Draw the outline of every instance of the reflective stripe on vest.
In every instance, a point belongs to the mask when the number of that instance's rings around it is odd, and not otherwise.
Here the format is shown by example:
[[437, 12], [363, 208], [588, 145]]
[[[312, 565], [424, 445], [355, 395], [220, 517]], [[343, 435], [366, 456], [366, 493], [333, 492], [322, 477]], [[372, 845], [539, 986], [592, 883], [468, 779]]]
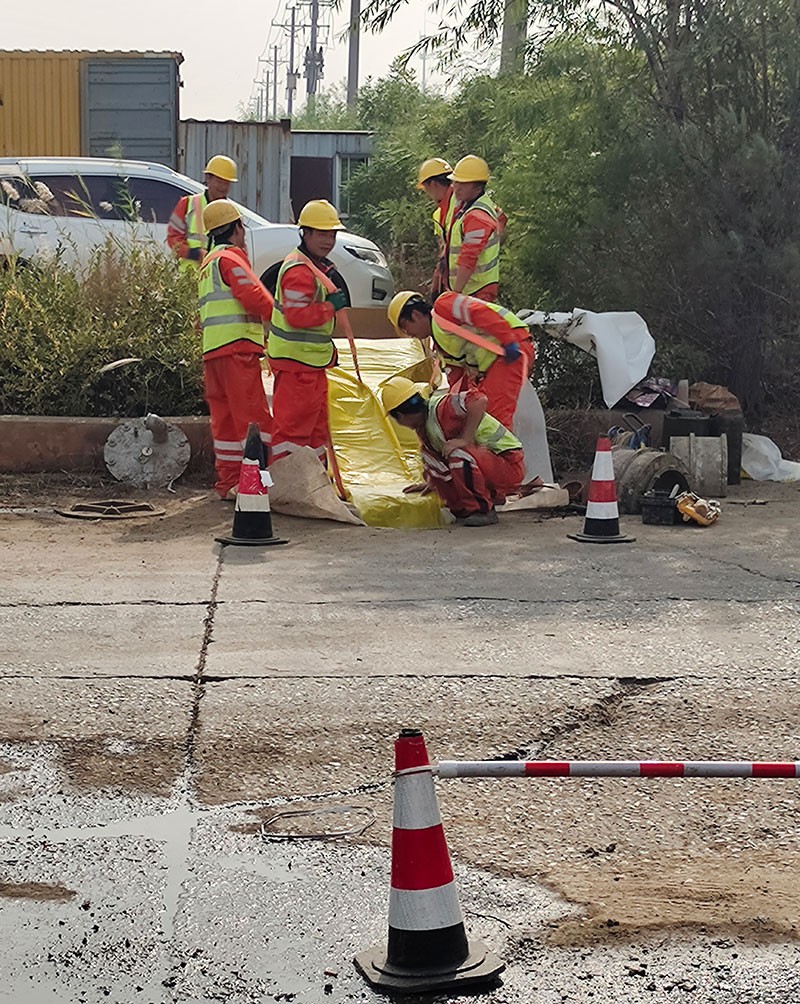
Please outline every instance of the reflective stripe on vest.
[[[268, 354], [270, 359], [284, 359], [291, 360], [316, 368], [327, 368], [333, 362], [335, 350], [332, 340], [335, 324], [335, 316], [321, 326], [305, 329], [293, 328], [286, 319], [284, 311], [285, 301], [281, 282], [283, 277], [290, 268], [305, 264], [305, 257], [298, 251], [292, 251], [284, 260], [278, 278], [268, 344]], [[319, 280], [315, 277], [314, 302], [324, 302], [327, 292]]]
[[[522, 448], [520, 440], [496, 419], [487, 413], [482, 418], [475, 433], [475, 443], [495, 453], [499, 453]], [[446, 391], [438, 391], [430, 397], [425, 427], [426, 438], [437, 453], [442, 454], [446, 438], [438, 417], [438, 406], [450, 394]], [[462, 398], [462, 394], [452, 396]]]
[[[438, 346], [441, 335], [445, 337], [447, 345], [452, 349], [461, 353], [453, 358], [464, 362], [470, 367], [484, 374], [494, 362], [501, 358], [490, 351], [465, 340], [454, 334], [446, 332], [437, 322], [437, 317], [435, 309], [431, 316], [432, 337]], [[470, 315], [468, 299], [464, 294], [455, 294], [452, 303], [452, 313], [456, 322], [488, 340], [502, 347], [502, 343], [497, 338], [468, 321]], [[480, 306], [491, 309], [503, 319], [513, 329], [524, 329], [524, 334], [517, 340], [521, 342], [530, 339], [530, 330], [526, 324], [511, 311], [495, 303], [480, 301]]]
[[186, 226], [185, 240], [188, 247], [206, 249], [208, 241], [207, 234], [203, 225], [203, 211], [207, 204], [204, 192], [193, 196], [188, 196], [187, 208], [185, 220]]
[[[448, 264], [450, 287], [454, 284], [458, 268], [458, 258], [464, 243], [463, 223], [468, 214], [475, 210], [482, 210], [496, 222], [498, 218], [497, 206], [485, 193], [463, 210], [457, 213], [450, 228]], [[462, 292], [468, 295], [489, 284], [499, 282], [499, 254], [500, 248], [499, 233], [494, 229], [486, 245], [480, 253], [475, 267]]]
[[263, 348], [264, 344], [264, 328], [262, 320], [258, 317], [248, 314], [222, 279], [220, 269], [220, 260], [224, 257], [241, 269], [242, 259], [227, 246], [217, 249], [206, 257], [200, 270], [198, 290], [199, 298], [199, 313], [202, 332], [202, 350], [204, 354], [241, 339], [248, 340]]

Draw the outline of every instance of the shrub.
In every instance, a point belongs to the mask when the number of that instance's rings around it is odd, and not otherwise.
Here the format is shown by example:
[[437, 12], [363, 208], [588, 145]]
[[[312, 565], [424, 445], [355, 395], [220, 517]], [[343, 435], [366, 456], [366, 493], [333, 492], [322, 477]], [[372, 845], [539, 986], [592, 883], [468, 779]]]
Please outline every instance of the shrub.
[[[0, 273], [0, 409], [3, 413], [92, 416], [137, 416], [153, 410], [165, 415], [190, 414], [203, 410], [200, 342], [193, 323], [197, 306], [196, 276], [177, 270], [175, 262], [155, 249], [141, 247], [125, 250], [109, 242], [97, 251], [85, 272], [71, 271], [53, 259], [22, 268], [11, 265]], [[142, 359], [105, 372], [100, 370], [109, 363], [128, 358]]]

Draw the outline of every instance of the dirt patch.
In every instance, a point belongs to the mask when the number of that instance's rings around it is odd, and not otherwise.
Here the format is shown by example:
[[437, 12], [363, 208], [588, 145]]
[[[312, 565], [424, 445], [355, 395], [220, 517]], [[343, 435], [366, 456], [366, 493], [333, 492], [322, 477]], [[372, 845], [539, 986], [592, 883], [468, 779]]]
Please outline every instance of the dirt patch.
[[745, 939], [797, 938], [800, 897], [800, 854], [777, 863], [770, 851], [758, 854], [692, 857], [667, 855], [657, 861], [642, 861], [617, 868], [610, 857], [548, 873], [546, 884], [570, 901], [587, 909], [586, 917], [565, 919], [547, 936], [549, 945], [575, 947], [651, 931], [681, 927], [733, 933]]
[[10, 762], [0, 759], [0, 775], [10, 773], [16, 769]]
[[71, 899], [76, 895], [75, 891], [59, 884], [36, 882], [25, 882], [17, 883], [0, 881], [0, 897], [11, 899], [21, 899], [38, 901], [65, 902]]

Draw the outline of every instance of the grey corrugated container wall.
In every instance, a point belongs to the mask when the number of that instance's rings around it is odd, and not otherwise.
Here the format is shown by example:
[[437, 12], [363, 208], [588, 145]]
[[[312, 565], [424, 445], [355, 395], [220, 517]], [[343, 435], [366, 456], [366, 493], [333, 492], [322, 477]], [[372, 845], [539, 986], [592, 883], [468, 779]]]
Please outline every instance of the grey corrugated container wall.
[[189, 119], [179, 123], [178, 158], [180, 172], [202, 182], [204, 166], [212, 155], [221, 154], [232, 157], [237, 162], [238, 180], [231, 188], [230, 197], [273, 222], [280, 223], [292, 222], [290, 199], [290, 180], [292, 139], [289, 119], [272, 122], [201, 121]]

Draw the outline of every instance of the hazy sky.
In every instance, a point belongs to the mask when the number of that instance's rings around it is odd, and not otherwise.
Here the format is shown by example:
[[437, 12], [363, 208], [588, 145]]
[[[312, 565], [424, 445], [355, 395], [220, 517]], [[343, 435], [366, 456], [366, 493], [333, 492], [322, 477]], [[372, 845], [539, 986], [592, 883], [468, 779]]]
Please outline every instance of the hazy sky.
[[[32, 8], [18, 3], [3, 11], [0, 47], [7, 49], [144, 50], [182, 52], [181, 118], [222, 119], [235, 117], [238, 103], [246, 103], [253, 92], [253, 81], [263, 73], [258, 61], [267, 44], [279, 42], [282, 36], [270, 23], [292, 0], [238, 0], [234, 4], [197, 0], [192, 4], [179, 4], [165, 0], [138, 0], [132, 4], [100, 6], [96, 0], [73, 0], [68, 4], [54, 0], [41, 0]], [[427, 5], [424, 0], [412, 0], [398, 16], [389, 32], [382, 36], [362, 35], [360, 79], [383, 75], [394, 57], [418, 39], [423, 27]], [[325, 76], [323, 86], [347, 76], [347, 43], [336, 38], [348, 20], [349, 0], [344, 0], [345, 10], [340, 13], [326, 11], [328, 23], [333, 19], [334, 30], [329, 34], [332, 45], [325, 51]], [[285, 65], [280, 71], [279, 106], [285, 81]], [[297, 95], [305, 100], [305, 79], [299, 80]], [[299, 52], [301, 70], [304, 49]]]

